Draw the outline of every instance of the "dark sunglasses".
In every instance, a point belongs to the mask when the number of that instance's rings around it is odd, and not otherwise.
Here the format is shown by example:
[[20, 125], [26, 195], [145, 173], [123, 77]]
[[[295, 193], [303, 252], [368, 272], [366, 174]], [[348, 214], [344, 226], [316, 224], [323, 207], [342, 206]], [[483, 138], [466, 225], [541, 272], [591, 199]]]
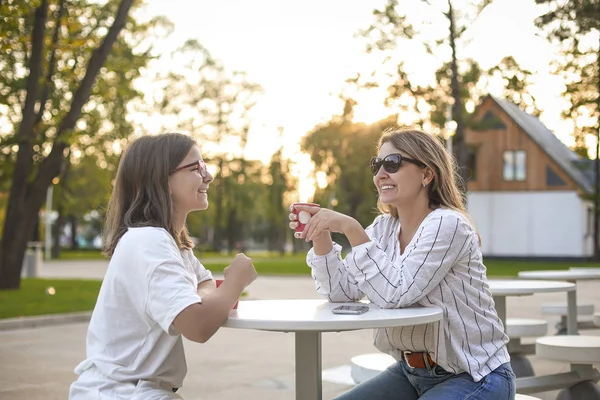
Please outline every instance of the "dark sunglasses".
[[169, 173], [173, 174], [181, 170], [191, 167], [196, 167], [200, 174], [205, 179], [208, 175], [207, 167], [205, 163], [201, 158], [200, 160], [178, 167]]
[[400, 154], [391, 154], [383, 158], [375, 157], [370, 160], [370, 169], [374, 177], [378, 172], [382, 166], [387, 173], [393, 173], [397, 172], [401, 165], [403, 161], [409, 162], [414, 164], [420, 167], [426, 167], [425, 164], [418, 160], [405, 157]]

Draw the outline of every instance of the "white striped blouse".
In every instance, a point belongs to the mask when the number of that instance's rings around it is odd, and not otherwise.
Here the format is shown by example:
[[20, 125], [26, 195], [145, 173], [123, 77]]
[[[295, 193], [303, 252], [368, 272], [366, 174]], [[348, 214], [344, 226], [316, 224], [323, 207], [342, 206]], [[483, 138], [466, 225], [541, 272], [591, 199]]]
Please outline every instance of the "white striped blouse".
[[398, 308], [414, 305], [435, 305], [443, 310], [443, 321], [421, 325], [374, 330], [374, 346], [400, 361], [403, 351], [427, 351], [441, 368], [454, 373], [468, 372], [477, 382], [499, 366], [510, 360], [506, 346], [508, 338], [497, 314], [488, 284], [477, 235], [465, 216], [453, 210], [439, 208], [431, 212], [422, 222], [402, 255], [399, 242], [400, 222], [389, 215], [379, 215], [365, 231], [372, 241], [355, 247], [342, 261], [340, 247], [337, 243], [329, 254], [318, 256], [312, 248], [306, 257], [318, 292], [333, 302], [355, 301], [365, 297], [382, 308]]

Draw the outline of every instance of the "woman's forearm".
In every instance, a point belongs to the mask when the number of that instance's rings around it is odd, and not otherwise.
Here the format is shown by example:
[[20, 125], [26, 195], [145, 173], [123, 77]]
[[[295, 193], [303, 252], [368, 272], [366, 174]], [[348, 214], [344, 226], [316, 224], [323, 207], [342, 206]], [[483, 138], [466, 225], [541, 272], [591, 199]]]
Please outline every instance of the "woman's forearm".
[[347, 238], [353, 248], [354, 247], [366, 243], [370, 242], [370, 239], [365, 230], [360, 224], [359, 222], [354, 219], [351, 219], [347, 227], [344, 228], [344, 234]]
[[313, 245], [313, 250], [316, 255], [325, 255], [329, 253], [333, 248], [333, 243], [330, 232], [325, 232], [312, 240]]

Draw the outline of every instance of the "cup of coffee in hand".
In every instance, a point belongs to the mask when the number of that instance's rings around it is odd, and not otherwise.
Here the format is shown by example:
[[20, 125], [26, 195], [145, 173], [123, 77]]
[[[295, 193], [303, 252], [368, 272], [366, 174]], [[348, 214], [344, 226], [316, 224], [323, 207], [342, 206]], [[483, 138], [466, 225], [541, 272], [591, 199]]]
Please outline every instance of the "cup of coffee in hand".
[[297, 216], [296, 222], [299, 223], [295, 229], [294, 237], [299, 238], [306, 225], [312, 216], [309, 212], [305, 211], [301, 211], [296, 208], [296, 206], [305, 206], [320, 207], [320, 205], [315, 203], [294, 203], [291, 207], [291, 212]]

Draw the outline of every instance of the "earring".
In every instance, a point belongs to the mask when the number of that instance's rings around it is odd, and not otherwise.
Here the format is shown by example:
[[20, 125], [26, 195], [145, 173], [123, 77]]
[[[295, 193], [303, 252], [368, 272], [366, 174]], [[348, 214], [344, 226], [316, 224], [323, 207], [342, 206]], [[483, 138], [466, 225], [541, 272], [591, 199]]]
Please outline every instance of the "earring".
[[426, 187], [426, 183], [424, 182], [422, 182], [423, 189], [424, 188]]

